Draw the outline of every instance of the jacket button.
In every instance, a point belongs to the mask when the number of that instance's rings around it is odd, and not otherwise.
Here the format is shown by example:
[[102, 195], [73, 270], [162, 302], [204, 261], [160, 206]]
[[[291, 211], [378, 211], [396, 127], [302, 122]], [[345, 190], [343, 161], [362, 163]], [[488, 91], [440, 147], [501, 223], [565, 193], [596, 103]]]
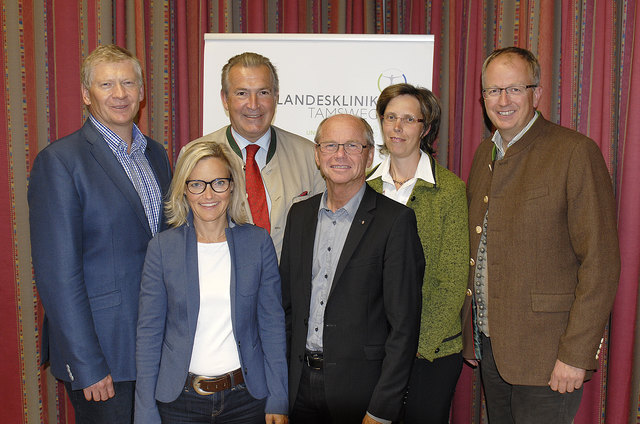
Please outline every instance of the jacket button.
[[489, 198], [488, 197], [486, 194], [483, 199], [484, 204], [485, 203], [488, 203]]
[[466, 292], [467, 297], [468, 296], [472, 296], [473, 294], [472, 290], [468, 288]]
[[476, 225], [475, 230], [477, 234], [481, 234], [482, 232], [482, 228], [481, 226], [477, 226]]
[[469, 266], [474, 266], [475, 264], [475, 260], [472, 258], [470, 258], [469, 264], [471, 265]]

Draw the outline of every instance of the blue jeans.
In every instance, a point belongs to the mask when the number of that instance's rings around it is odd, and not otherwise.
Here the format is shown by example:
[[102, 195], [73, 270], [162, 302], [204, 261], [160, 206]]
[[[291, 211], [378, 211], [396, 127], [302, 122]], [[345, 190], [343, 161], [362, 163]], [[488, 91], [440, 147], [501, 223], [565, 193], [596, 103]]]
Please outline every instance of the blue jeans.
[[72, 390], [70, 382], [64, 382], [64, 384], [75, 413], [75, 424], [113, 424], [113, 423], [126, 424], [133, 423], [133, 416], [135, 385], [135, 381], [113, 382], [115, 396], [105, 401], [87, 401], [84, 396], [83, 390]]
[[266, 399], [256, 399], [251, 396], [243, 382], [229, 389], [214, 393], [210, 395], [199, 395], [192, 387], [186, 386], [177, 399], [169, 403], [157, 402], [158, 408], [163, 424], [184, 424], [188, 423], [217, 424], [227, 423], [232, 424], [265, 424], [265, 409]]

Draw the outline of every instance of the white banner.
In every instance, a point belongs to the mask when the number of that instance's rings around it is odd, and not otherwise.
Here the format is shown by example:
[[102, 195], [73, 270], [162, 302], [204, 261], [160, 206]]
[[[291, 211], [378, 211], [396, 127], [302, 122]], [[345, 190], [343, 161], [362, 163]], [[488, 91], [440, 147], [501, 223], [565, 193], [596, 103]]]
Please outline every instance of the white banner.
[[365, 118], [373, 127], [377, 145], [382, 142], [375, 110], [378, 95], [386, 86], [396, 83], [405, 82], [431, 89], [434, 51], [434, 35], [426, 35], [271, 34], [205, 34], [203, 104], [203, 135], [230, 123], [220, 99], [221, 81], [221, 69], [231, 56], [247, 51], [258, 53], [269, 58], [277, 70], [280, 83], [279, 101], [273, 124], [312, 140], [318, 125], [325, 117], [341, 113], [349, 113]]

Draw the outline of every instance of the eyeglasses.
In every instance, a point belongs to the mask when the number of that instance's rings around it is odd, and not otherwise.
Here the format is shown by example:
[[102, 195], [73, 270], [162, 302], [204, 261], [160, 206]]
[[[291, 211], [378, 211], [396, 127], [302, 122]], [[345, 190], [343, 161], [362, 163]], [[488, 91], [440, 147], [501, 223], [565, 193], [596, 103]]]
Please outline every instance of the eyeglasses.
[[330, 143], [318, 143], [315, 147], [319, 148], [322, 153], [327, 153], [332, 154], [338, 151], [340, 146], [343, 146], [345, 153], [352, 155], [360, 154], [364, 149], [370, 147], [369, 145], [363, 145], [359, 143], [352, 142], [346, 143]]
[[390, 125], [394, 124], [398, 121], [401, 123], [409, 124], [412, 125], [426, 121], [423, 119], [408, 115], [402, 117], [391, 114], [387, 114], [382, 116], [383, 120], [385, 124], [390, 124]]
[[229, 188], [232, 182], [232, 178], [217, 178], [211, 181], [195, 180], [187, 180], [186, 183], [188, 191], [193, 194], [199, 194], [203, 193], [206, 189], [207, 185], [210, 185], [213, 191], [217, 193], [221, 193], [226, 192]]
[[531, 84], [529, 85], [518, 85], [501, 88], [499, 87], [495, 87], [482, 89], [482, 94], [484, 98], [492, 98], [499, 97], [503, 89], [508, 96], [520, 96], [525, 94], [526, 90], [530, 88], [534, 88], [538, 86], [537, 84]]

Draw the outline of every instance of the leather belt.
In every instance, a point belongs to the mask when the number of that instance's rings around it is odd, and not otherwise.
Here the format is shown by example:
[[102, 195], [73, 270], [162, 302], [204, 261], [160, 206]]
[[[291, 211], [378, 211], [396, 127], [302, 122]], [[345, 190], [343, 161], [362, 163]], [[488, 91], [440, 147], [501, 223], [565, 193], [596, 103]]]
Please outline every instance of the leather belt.
[[307, 365], [312, 369], [317, 370], [321, 370], [323, 367], [323, 354], [320, 352], [310, 352], [306, 351], [304, 356], [304, 360]]
[[227, 389], [244, 382], [243, 374], [240, 368], [233, 371], [217, 377], [212, 377], [196, 375], [189, 373], [188, 374], [185, 386], [188, 387], [192, 387], [199, 395], [209, 395]]

